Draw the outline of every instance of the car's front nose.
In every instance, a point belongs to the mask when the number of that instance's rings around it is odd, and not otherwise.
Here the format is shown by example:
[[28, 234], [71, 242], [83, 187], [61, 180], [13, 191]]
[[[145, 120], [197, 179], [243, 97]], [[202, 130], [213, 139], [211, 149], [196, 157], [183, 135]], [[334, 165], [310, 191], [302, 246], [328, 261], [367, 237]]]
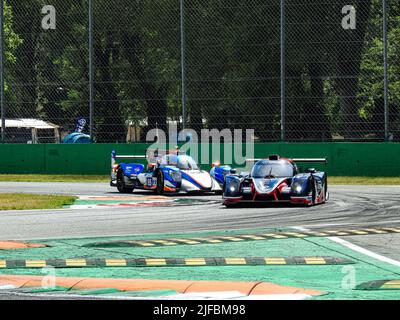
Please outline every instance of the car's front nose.
[[279, 186], [283, 179], [275, 179], [256, 178], [258, 179], [253, 179], [255, 187], [256, 190], [258, 194], [265, 194], [267, 195], [273, 193], [278, 186]]
[[195, 170], [189, 171], [185, 171], [181, 170], [182, 176], [182, 188], [188, 192], [193, 191], [211, 191], [213, 186], [213, 182], [211, 177], [209, 173], [204, 171], [193, 171]]

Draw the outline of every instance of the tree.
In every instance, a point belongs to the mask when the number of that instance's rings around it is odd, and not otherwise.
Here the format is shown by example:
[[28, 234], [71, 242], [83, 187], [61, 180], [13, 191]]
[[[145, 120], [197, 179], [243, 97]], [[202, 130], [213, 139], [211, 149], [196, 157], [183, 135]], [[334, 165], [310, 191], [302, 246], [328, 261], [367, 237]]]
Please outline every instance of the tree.
[[[360, 90], [358, 96], [358, 101], [360, 106], [359, 111], [360, 117], [366, 124], [366, 131], [383, 140], [384, 136], [384, 84], [382, 24], [382, 6], [381, 1], [374, 1], [374, 12], [376, 12], [372, 18], [371, 27], [368, 33], [367, 44], [364, 49], [361, 67], [362, 76], [359, 81]], [[396, 141], [400, 139], [399, 131], [400, 85], [400, 80], [397, 75], [400, 73], [400, 62], [399, 58], [400, 50], [400, 5], [396, 2], [390, 2], [389, 13], [390, 14], [388, 35], [389, 43], [389, 114], [389, 130], [393, 134]]]
[[356, 29], [343, 31], [339, 34], [341, 35], [340, 39], [342, 44], [338, 51], [337, 60], [336, 90], [339, 97], [340, 106], [341, 128], [342, 135], [347, 139], [360, 138], [362, 129], [360, 125], [360, 118], [358, 112], [359, 107], [357, 102], [358, 86], [358, 80], [359, 80], [362, 56], [367, 28], [371, 13], [371, 8], [372, 0], [356, 0], [355, 5], [357, 16], [357, 25]]

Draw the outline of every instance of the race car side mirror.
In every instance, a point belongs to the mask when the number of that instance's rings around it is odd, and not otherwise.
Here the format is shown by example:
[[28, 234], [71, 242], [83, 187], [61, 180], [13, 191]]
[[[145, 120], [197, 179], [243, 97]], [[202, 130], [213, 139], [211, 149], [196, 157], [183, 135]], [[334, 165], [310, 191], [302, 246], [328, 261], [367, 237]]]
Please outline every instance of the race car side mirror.
[[237, 172], [237, 170], [235, 169], [231, 169], [230, 172], [230, 174], [236, 174]]
[[311, 173], [312, 174], [317, 172], [315, 168], [309, 168], [305, 171], [308, 173]]

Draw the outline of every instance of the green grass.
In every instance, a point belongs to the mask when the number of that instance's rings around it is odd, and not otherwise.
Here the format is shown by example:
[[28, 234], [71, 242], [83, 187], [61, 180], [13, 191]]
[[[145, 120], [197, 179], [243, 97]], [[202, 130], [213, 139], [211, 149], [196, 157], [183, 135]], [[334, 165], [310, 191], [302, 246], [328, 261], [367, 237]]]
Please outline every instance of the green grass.
[[332, 177], [328, 177], [328, 184], [331, 185], [400, 185], [400, 177], [334, 177], [330, 176]]
[[[115, 237], [35, 240], [34, 243], [44, 243], [49, 246], [41, 249], [29, 248], [22, 250], [2, 250], [0, 259], [9, 260], [34, 260], [87, 258], [98, 259], [113, 259], [135, 257], [145, 258], [149, 257], [156, 258], [221, 257], [244, 257], [248, 256], [261, 257], [322, 256], [331, 256], [341, 258], [349, 258], [356, 263], [344, 269], [342, 265], [249, 266], [155, 267], [132, 267], [98, 268], [94, 267], [80, 268], [57, 268], [57, 277], [79, 277], [184, 280], [194, 281], [199, 280], [245, 281], [270, 282], [281, 285], [320, 290], [328, 294], [315, 298], [319, 300], [368, 300], [399, 299], [399, 290], [354, 290], [343, 287], [350, 275], [355, 275], [354, 280], [357, 285], [369, 281], [384, 279], [398, 279], [400, 268], [364, 255], [323, 237], [281, 239], [256, 241], [228, 242], [217, 244], [185, 245], [167, 247], [129, 247], [109, 250], [83, 246], [91, 243], [109, 241], [206, 237], [211, 235], [220, 236], [274, 232], [282, 229], [258, 228], [229, 231], [220, 231], [171, 234], [156, 234]], [[42, 269], [21, 269], [2, 269], [1, 274], [21, 274], [43, 276]], [[88, 293], [95, 294], [108, 292], [100, 288], [97, 292], [90, 290], [76, 293]], [[135, 296], [149, 294], [149, 292], [134, 292]], [[39, 292], [37, 288], [31, 288], [33, 292]], [[59, 291], [63, 288], [58, 287], [52, 290]], [[169, 293], [162, 290], [160, 293]]]
[[[110, 178], [109, 175], [58, 175], [20, 174], [0, 174], [0, 182], [77, 182], [96, 183], [94, 182], [103, 183], [108, 183]], [[400, 177], [335, 177], [329, 176], [329, 185], [400, 185]]]
[[110, 181], [110, 175], [53, 175], [31, 174], [0, 174], [0, 182], [88, 182], [92, 183], [93, 182], [104, 182], [106, 183]]
[[66, 205], [70, 205], [73, 204], [77, 197], [69, 196], [47, 195], [18, 194], [0, 194], [0, 210], [21, 210], [44, 209], [56, 209], [61, 208]]

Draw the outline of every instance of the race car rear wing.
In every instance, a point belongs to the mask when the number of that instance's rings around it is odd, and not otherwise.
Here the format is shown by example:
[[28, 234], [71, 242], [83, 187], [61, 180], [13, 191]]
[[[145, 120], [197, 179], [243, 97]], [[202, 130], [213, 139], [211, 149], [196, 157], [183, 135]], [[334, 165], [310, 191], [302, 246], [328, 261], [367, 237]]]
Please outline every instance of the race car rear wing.
[[117, 155], [116, 151], [114, 150], [112, 151], [111, 156], [111, 165], [112, 167], [117, 164], [116, 160], [121, 159], [147, 159], [150, 163], [153, 162], [157, 162], [157, 158], [158, 159], [164, 155], [170, 154], [183, 155], [187, 153], [184, 151], [182, 151], [177, 148], [178, 149], [172, 150], [152, 149], [148, 149], [146, 154], [144, 155]]
[[117, 155], [117, 154], [115, 150], [113, 150], [111, 154], [111, 165], [112, 169], [117, 163], [116, 160], [119, 159], [146, 159], [146, 156], [144, 155]]
[[312, 163], [323, 163], [327, 164], [327, 158], [292, 158], [294, 159], [290, 159], [295, 162]]
[[[290, 160], [294, 162], [311, 163], [323, 163], [327, 164], [327, 158], [292, 158], [288, 160]], [[278, 160], [281, 158], [278, 156], [273, 155], [275, 156], [271, 156], [265, 159], [260, 158], [258, 159], [246, 159], [246, 162], [255, 162], [263, 160]]]
[[116, 156], [112, 158], [115, 159], [145, 159], [146, 157], [147, 156], [133, 155], [116, 155]]

